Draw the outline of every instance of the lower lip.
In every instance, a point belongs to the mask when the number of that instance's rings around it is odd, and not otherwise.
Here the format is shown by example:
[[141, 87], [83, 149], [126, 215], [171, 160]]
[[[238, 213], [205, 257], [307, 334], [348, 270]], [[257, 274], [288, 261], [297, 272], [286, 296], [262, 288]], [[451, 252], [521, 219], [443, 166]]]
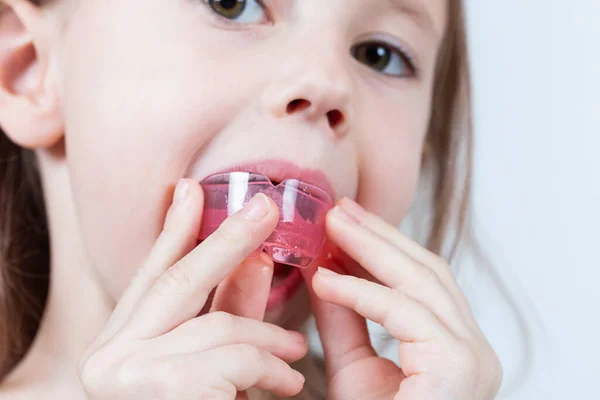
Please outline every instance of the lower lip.
[[289, 301], [302, 285], [303, 280], [301, 272], [298, 268], [293, 268], [289, 275], [282, 281], [277, 284], [277, 286], [271, 288], [267, 304], [267, 311], [272, 311], [281, 307]]

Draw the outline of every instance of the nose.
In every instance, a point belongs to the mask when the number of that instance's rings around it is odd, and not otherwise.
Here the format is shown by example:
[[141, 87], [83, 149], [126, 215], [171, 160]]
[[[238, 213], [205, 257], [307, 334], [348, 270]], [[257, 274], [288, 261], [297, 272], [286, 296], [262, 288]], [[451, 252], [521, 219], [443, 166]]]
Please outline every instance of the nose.
[[327, 127], [338, 137], [345, 136], [351, 124], [353, 116], [351, 97], [352, 85], [348, 76], [335, 61], [324, 63], [316, 60], [311, 67], [309, 62], [289, 64], [286, 72], [280, 73], [276, 79], [272, 80], [264, 94], [264, 104], [268, 113], [277, 118], [283, 118], [297, 116], [316, 124], [323, 124]]

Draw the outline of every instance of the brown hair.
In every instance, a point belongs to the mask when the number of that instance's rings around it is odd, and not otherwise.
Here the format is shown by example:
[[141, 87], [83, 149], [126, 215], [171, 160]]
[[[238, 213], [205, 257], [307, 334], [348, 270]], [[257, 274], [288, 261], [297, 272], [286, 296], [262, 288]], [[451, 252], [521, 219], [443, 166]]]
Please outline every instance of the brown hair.
[[[5, 134], [0, 132], [0, 379], [24, 356], [37, 330], [47, 296], [50, 258], [46, 217], [40, 180], [33, 151], [20, 148], [11, 142]], [[428, 134], [425, 164], [432, 172], [432, 211], [429, 222], [427, 247], [438, 254], [442, 254], [451, 231], [453, 238], [447, 257], [452, 255], [467, 228], [471, 171], [472, 130], [470, 123], [469, 82], [466, 37], [461, 0], [450, 0], [447, 27], [438, 58], [434, 90], [432, 94], [432, 111]], [[28, 0], [37, 5], [43, 0]]]
[[470, 87], [470, 77], [465, 22], [461, 0], [450, 0], [446, 31], [438, 56], [432, 100], [432, 110], [427, 138], [425, 166], [430, 168], [432, 173], [432, 213], [428, 230], [427, 247], [438, 255], [443, 253], [445, 242], [452, 231], [454, 238], [448, 248], [447, 257], [452, 258], [461, 240], [468, 231], [472, 166], [473, 132], [471, 120]]

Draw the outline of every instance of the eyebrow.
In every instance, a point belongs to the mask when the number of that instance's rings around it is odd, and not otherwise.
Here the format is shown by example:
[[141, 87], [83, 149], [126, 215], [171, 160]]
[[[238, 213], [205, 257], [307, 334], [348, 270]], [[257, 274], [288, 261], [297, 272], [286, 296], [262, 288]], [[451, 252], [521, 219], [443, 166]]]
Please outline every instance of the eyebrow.
[[413, 18], [422, 28], [430, 30], [435, 34], [440, 35], [427, 8], [424, 4], [424, 0], [388, 0], [391, 7]]

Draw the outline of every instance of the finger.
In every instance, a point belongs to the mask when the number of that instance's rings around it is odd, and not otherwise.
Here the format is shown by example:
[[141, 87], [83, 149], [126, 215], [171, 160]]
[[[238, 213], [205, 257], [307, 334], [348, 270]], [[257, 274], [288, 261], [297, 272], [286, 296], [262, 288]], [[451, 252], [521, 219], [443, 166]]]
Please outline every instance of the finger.
[[[357, 203], [349, 198], [343, 198], [338, 202], [344, 211], [355, 219], [367, 229], [375, 233], [383, 239], [405, 251], [407, 255], [420, 262], [427, 265], [436, 264], [440, 257], [426, 249], [405, 235], [396, 228], [388, 223], [383, 219], [375, 214], [368, 212]], [[444, 273], [448, 272], [440, 269], [439, 273]]]
[[[332, 379], [343, 368], [361, 359], [378, 356], [372, 346], [365, 318], [350, 309], [321, 300], [314, 291], [312, 284], [316, 269], [304, 270], [306, 280], [310, 295], [312, 308], [324, 352], [328, 380]], [[332, 269], [337, 267], [330, 265]]]
[[458, 303], [436, 273], [430, 268], [414, 260], [358, 223], [337, 206], [328, 216], [328, 228], [331, 240], [335, 242], [346, 252], [385, 285], [397, 289], [406, 295], [421, 303], [430, 310], [454, 331], [463, 336], [468, 334], [470, 327]]
[[141, 339], [155, 337], [171, 330], [182, 323], [196, 316], [203, 307], [211, 291], [233, 271], [248, 255], [262, 244], [273, 231], [278, 221], [278, 209], [272, 200], [263, 194], [257, 194], [244, 208], [227, 219], [223, 223], [217, 230], [190, 253], [164, 272], [156, 281], [142, 300], [126, 325], [128, 333]]
[[346, 275], [349, 275], [368, 280], [377, 283], [382, 283], [351, 257], [344, 252], [340, 251], [338, 257], [334, 258], [335, 264], [341, 266], [340, 271], [336, 270], [336, 272]]
[[239, 316], [251, 318], [262, 321], [265, 313], [273, 276], [273, 262], [269, 256], [262, 252], [258, 257], [245, 259], [241, 265], [218, 286], [212, 305], [211, 311], [222, 311]]
[[310, 274], [311, 278], [318, 266], [326, 266], [329, 268], [328, 264], [334, 264], [337, 272], [342, 274], [354, 276], [379, 283], [377, 279], [343, 251], [334, 243], [328, 238], [323, 248], [322, 252], [323, 256], [311, 263], [313, 274]]
[[382, 218], [374, 214], [367, 211], [354, 201], [348, 198], [343, 198], [338, 202], [342, 209], [366, 229], [374, 233], [416, 261], [433, 269], [437, 274], [454, 297], [459, 300], [462, 306], [468, 306], [468, 302], [457, 282], [452, 270], [443, 258], [429, 251], [388, 223]]
[[397, 291], [369, 281], [346, 275], [340, 275], [332, 271], [320, 268], [313, 280], [313, 287], [318, 297], [323, 300], [355, 311], [364, 317], [381, 325], [393, 336], [402, 341], [411, 342], [419, 342], [428, 341], [438, 338], [450, 337], [450, 333], [447, 327], [429, 310], [421, 304]]
[[215, 378], [223, 380], [221, 386], [216, 382], [216, 387], [224, 387], [234, 397], [238, 391], [244, 391], [253, 387], [270, 392], [278, 396], [289, 397], [298, 394], [302, 389], [304, 382], [304, 377], [298, 372], [292, 369], [287, 363], [268, 352], [246, 344], [238, 344], [219, 348], [203, 353], [203, 357], [197, 361], [203, 370], [208, 365], [210, 365], [210, 371], [206, 371], [207, 379]]
[[214, 312], [188, 321], [168, 333], [152, 340], [152, 346], [162, 352], [164, 349], [168, 349], [169, 354], [180, 354], [206, 351], [229, 345], [246, 343], [269, 352], [290, 363], [297, 361], [306, 355], [307, 347], [305, 336], [298, 332], [288, 331], [278, 326], [253, 319], [240, 317], [223, 312]]
[[201, 223], [203, 204], [203, 194], [199, 184], [189, 179], [183, 179], [178, 182], [174, 192], [172, 203], [166, 215], [163, 228], [144, 263], [137, 272], [133, 280], [120, 299], [101, 335], [96, 339], [96, 343], [101, 344], [112, 337], [125, 323], [138, 302], [154, 283], [159, 275], [193, 249]]
[[[407, 271], [414, 275], [417, 267], [422, 265], [370, 230], [360, 222], [352, 218], [340, 206], [336, 206], [327, 216], [327, 229], [331, 240], [384, 284], [394, 288], [401, 283]], [[397, 263], [398, 267], [390, 268], [390, 263]]]

